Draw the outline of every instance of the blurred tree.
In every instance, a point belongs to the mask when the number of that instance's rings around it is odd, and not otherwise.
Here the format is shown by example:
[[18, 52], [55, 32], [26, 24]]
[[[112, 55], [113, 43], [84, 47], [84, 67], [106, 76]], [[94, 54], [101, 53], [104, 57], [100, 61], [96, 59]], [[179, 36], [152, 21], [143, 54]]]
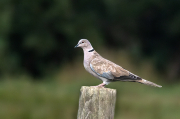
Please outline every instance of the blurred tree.
[[158, 70], [164, 73], [166, 73], [169, 79], [174, 79], [180, 76], [180, 56], [179, 58], [180, 46], [179, 36], [180, 27], [179, 23], [180, 19], [180, 1], [176, 0], [169, 1], [167, 0], [141, 0], [137, 1], [129, 0], [119, 0], [121, 1], [113, 0], [93, 0], [89, 1], [79, 0], [77, 1], [69, 0], [64, 1], [62, 0], [2, 0], [0, 2], [0, 70], [1, 74], [15, 74], [19, 72], [25, 72], [30, 74], [35, 77], [39, 76], [43, 76], [44, 72], [50, 71], [58, 65], [70, 60], [75, 56], [75, 52], [73, 48], [79, 39], [84, 38], [90, 39], [93, 45], [101, 45], [105, 44], [107, 47], [120, 48], [124, 48], [135, 56], [139, 56], [142, 58], [152, 58], [156, 65]]

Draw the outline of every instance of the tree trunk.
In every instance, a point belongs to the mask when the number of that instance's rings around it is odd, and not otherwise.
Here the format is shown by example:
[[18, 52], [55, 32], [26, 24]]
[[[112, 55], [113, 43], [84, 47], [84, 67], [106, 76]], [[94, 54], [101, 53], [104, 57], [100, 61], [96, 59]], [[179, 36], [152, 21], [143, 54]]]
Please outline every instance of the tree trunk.
[[77, 118], [80, 119], [114, 119], [114, 113], [116, 98], [116, 91], [115, 89], [103, 88], [95, 87], [91, 87], [83, 86], [80, 91], [81, 91], [79, 102], [79, 107], [78, 114]]

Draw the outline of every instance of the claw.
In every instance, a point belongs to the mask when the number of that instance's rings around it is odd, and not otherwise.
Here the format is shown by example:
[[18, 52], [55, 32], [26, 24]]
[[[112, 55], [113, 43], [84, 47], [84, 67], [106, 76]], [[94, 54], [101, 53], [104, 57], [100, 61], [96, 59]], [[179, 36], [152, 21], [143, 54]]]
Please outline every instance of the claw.
[[96, 86], [90, 86], [92, 87], [105, 88], [105, 85], [107, 85], [103, 83], [101, 84], [100, 84]]

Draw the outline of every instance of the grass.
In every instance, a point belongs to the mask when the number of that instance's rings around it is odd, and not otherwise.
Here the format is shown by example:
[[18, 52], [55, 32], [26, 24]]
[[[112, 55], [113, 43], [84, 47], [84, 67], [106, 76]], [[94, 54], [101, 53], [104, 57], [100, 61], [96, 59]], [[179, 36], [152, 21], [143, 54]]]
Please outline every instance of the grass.
[[[14, 81], [0, 81], [0, 118], [3, 119], [64, 119], [72, 119], [76, 118], [78, 108], [78, 104], [79, 90], [82, 85], [87, 83], [87, 81], [82, 80], [79, 82], [73, 82], [69, 84], [61, 84], [49, 82], [43, 82], [37, 83], [25, 80], [18, 80]], [[166, 84], [162, 89], [142, 85], [137, 83], [127, 83], [121, 82], [112, 84], [107, 87], [117, 89], [117, 97], [115, 119], [123, 118], [121, 119], [145, 119], [143, 118], [150, 119], [168, 119], [170, 118], [175, 119], [179, 119], [180, 115], [179, 110], [180, 100], [179, 102], [180, 97], [179, 92], [180, 88], [179, 84], [169, 87]], [[98, 84], [98, 81], [90, 81], [90, 85]]]
[[[100, 81], [89, 74], [85, 71], [81, 63], [77, 63], [66, 65], [54, 77], [44, 81], [38, 82], [34, 82], [30, 80], [26, 77], [15, 79], [15, 78], [0, 80], [0, 119], [75, 119], [77, 116], [78, 107], [79, 91], [82, 86], [86, 86], [96, 85], [102, 82]], [[157, 84], [162, 84], [163, 88], [156, 88], [144, 85], [137, 83], [124, 82], [120, 82], [112, 83], [106, 87], [111, 88], [117, 89], [117, 97], [115, 115], [115, 119], [170, 119], [180, 119], [179, 107], [180, 103], [180, 96], [179, 92], [180, 88], [180, 84], [169, 85], [161, 82], [162, 77], [159, 76], [153, 69], [152, 65], [148, 62], [143, 62], [138, 68], [138, 70], [133, 66], [129, 60], [128, 56], [124, 55], [120, 53], [119, 54], [121, 56], [123, 55], [123, 59], [117, 58], [116, 60], [115, 56], [111, 56], [112, 60], [118, 63], [123, 62], [123, 66], [133, 72], [147, 79], [152, 79], [149, 81], [160, 82]], [[111, 57], [106, 54], [106, 57]]]
[[46, 82], [36, 83], [28, 81], [22, 81], [18, 80], [20, 81], [2, 82], [1, 81], [0, 90], [0, 118], [3, 119], [53, 119], [62, 118], [66, 119], [73, 117], [72, 115], [76, 116], [76, 109], [78, 105], [78, 104], [75, 103], [78, 101], [77, 95], [74, 99], [75, 94], [79, 94], [78, 90], [74, 90], [73, 87], [66, 86], [62, 85], [58, 85], [55, 83], [51, 83], [51, 84]]

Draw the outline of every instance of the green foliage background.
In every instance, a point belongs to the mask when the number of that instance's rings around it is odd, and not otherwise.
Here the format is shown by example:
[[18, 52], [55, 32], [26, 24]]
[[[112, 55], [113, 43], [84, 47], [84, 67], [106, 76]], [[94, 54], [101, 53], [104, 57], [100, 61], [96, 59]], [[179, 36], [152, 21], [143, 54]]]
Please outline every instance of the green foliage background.
[[179, 96], [178, 92], [179, 88], [180, 66], [180, 23], [180, 1], [176, 0], [140, 0], [136, 1], [132, 0], [80, 0], [76, 1], [72, 0], [0, 0], [0, 111], [0, 118], [5, 119], [42, 119], [50, 118], [53, 119], [61, 118], [68, 119], [75, 119], [78, 106], [78, 97], [80, 86], [85, 85], [96, 85], [101, 82], [92, 77], [84, 71], [82, 63], [83, 57], [82, 51], [74, 48], [79, 39], [85, 38], [89, 40], [95, 49], [106, 58], [111, 60], [124, 67], [134, 73], [146, 79], [156, 82], [163, 85], [162, 89], [153, 88], [134, 83], [124, 83], [110, 84], [109, 88], [116, 88], [118, 93], [115, 118], [130, 119], [128, 118], [139, 119], [146, 117], [150, 119], [164, 119], [168, 118], [179, 119]]
[[96, 0], [87, 1], [55, 0], [1, 0], [0, 3], [1, 8], [0, 15], [0, 58], [1, 56], [0, 71], [3, 74], [15, 74], [20, 72], [27, 73], [35, 77], [44, 76], [44, 72], [49, 68], [53, 68], [66, 62], [74, 58], [76, 53], [73, 48], [79, 39], [86, 38], [90, 40], [95, 48], [101, 46], [108, 47], [114, 49], [126, 49], [128, 54], [130, 53], [136, 58], [142, 59], [147, 58], [151, 58], [157, 69], [165, 74], [170, 79], [174, 79], [178, 78], [180, 73], [179, 40], [180, 36], [179, 33], [180, 27], [179, 23], [180, 19], [180, 11], [179, 6], [180, 2], [177, 0], [167, 1], [169, 0], [141, 0], [137, 1], [127, 0], [126, 1], [122, 0], [119, 1], [115, 0], [96, 1]]

